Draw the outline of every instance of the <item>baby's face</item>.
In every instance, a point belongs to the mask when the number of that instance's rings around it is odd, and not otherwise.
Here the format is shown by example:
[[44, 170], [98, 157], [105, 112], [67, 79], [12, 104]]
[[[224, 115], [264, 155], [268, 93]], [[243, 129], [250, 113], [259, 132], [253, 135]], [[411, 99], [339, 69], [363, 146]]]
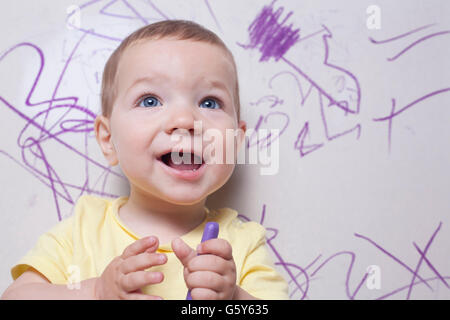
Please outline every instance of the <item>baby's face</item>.
[[[231, 175], [235, 166], [234, 162], [215, 164], [208, 161], [195, 171], [189, 170], [175, 170], [167, 164], [167, 157], [160, 157], [170, 151], [178, 151], [177, 147], [202, 155], [211, 154], [211, 147], [222, 150], [224, 156], [220, 161], [226, 162], [227, 144], [225, 140], [219, 141], [216, 133], [221, 133], [221, 137], [225, 139], [227, 129], [246, 131], [245, 122], [237, 120], [234, 99], [235, 74], [232, 63], [221, 48], [207, 43], [182, 40], [162, 39], [142, 41], [134, 44], [126, 49], [119, 63], [117, 73], [117, 95], [109, 121], [114, 154], [109, 160], [111, 164], [118, 161], [122, 170], [130, 182], [130, 186], [140, 193], [146, 193], [172, 203], [183, 204], [192, 204], [204, 199], [223, 185]], [[206, 140], [206, 134], [214, 128], [215, 139]], [[194, 131], [194, 125], [201, 125], [201, 130]], [[239, 147], [243, 140], [242, 135], [237, 139]]]

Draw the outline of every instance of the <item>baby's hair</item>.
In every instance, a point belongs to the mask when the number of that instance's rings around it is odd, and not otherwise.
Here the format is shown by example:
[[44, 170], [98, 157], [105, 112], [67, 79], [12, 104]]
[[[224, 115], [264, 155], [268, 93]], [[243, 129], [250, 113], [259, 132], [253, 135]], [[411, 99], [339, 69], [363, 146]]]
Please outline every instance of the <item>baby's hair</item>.
[[164, 20], [144, 26], [132, 33], [124, 39], [111, 55], [107, 61], [104, 68], [102, 80], [101, 95], [101, 99], [102, 115], [108, 118], [111, 116], [113, 104], [117, 96], [116, 76], [119, 61], [125, 49], [140, 40], [156, 40], [164, 38], [174, 38], [180, 40], [189, 40], [209, 43], [221, 47], [229, 56], [233, 65], [236, 81], [234, 91], [234, 100], [238, 122], [240, 119], [240, 103], [238, 78], [236, 65], [232, 54], [225, 44], [215, 33], [192, 21], [184, 20]]

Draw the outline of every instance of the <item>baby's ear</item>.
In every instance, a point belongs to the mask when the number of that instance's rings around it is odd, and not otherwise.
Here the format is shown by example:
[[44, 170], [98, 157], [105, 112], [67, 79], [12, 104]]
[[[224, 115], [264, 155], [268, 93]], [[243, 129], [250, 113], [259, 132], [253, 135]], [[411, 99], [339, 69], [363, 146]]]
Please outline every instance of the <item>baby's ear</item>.
[[116, 151], [113, 144], [112, 139], [110, 127], [110, 120], [102, 115], [98, 115], [95, 120], [94, 127], [95, 132], [97, 141], [105, 157], [111, 166], [114, 166], [118, 164], [118, 160], [117, 158]]

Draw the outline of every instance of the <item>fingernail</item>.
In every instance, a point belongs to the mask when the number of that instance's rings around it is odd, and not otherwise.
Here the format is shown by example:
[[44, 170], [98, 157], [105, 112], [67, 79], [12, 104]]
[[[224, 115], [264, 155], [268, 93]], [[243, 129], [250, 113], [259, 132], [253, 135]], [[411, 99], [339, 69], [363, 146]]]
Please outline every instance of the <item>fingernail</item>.
[[155, 237], [151, 236], [147, 238], [147, 242], [149, 245], [153, 245], [154, 244], [156, 240]]

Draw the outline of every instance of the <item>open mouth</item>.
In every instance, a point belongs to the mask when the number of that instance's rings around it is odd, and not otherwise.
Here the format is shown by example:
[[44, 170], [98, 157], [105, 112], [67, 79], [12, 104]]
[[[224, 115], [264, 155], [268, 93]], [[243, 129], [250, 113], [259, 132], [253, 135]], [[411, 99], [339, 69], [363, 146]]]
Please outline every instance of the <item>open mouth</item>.
[[204, 163], [203, 159], [196, 155], [192, 153], [176, 152], [169, 152], [164, 154], [157, 159], [162, 162], [167, 166], [180, 171], [197, 171]]

